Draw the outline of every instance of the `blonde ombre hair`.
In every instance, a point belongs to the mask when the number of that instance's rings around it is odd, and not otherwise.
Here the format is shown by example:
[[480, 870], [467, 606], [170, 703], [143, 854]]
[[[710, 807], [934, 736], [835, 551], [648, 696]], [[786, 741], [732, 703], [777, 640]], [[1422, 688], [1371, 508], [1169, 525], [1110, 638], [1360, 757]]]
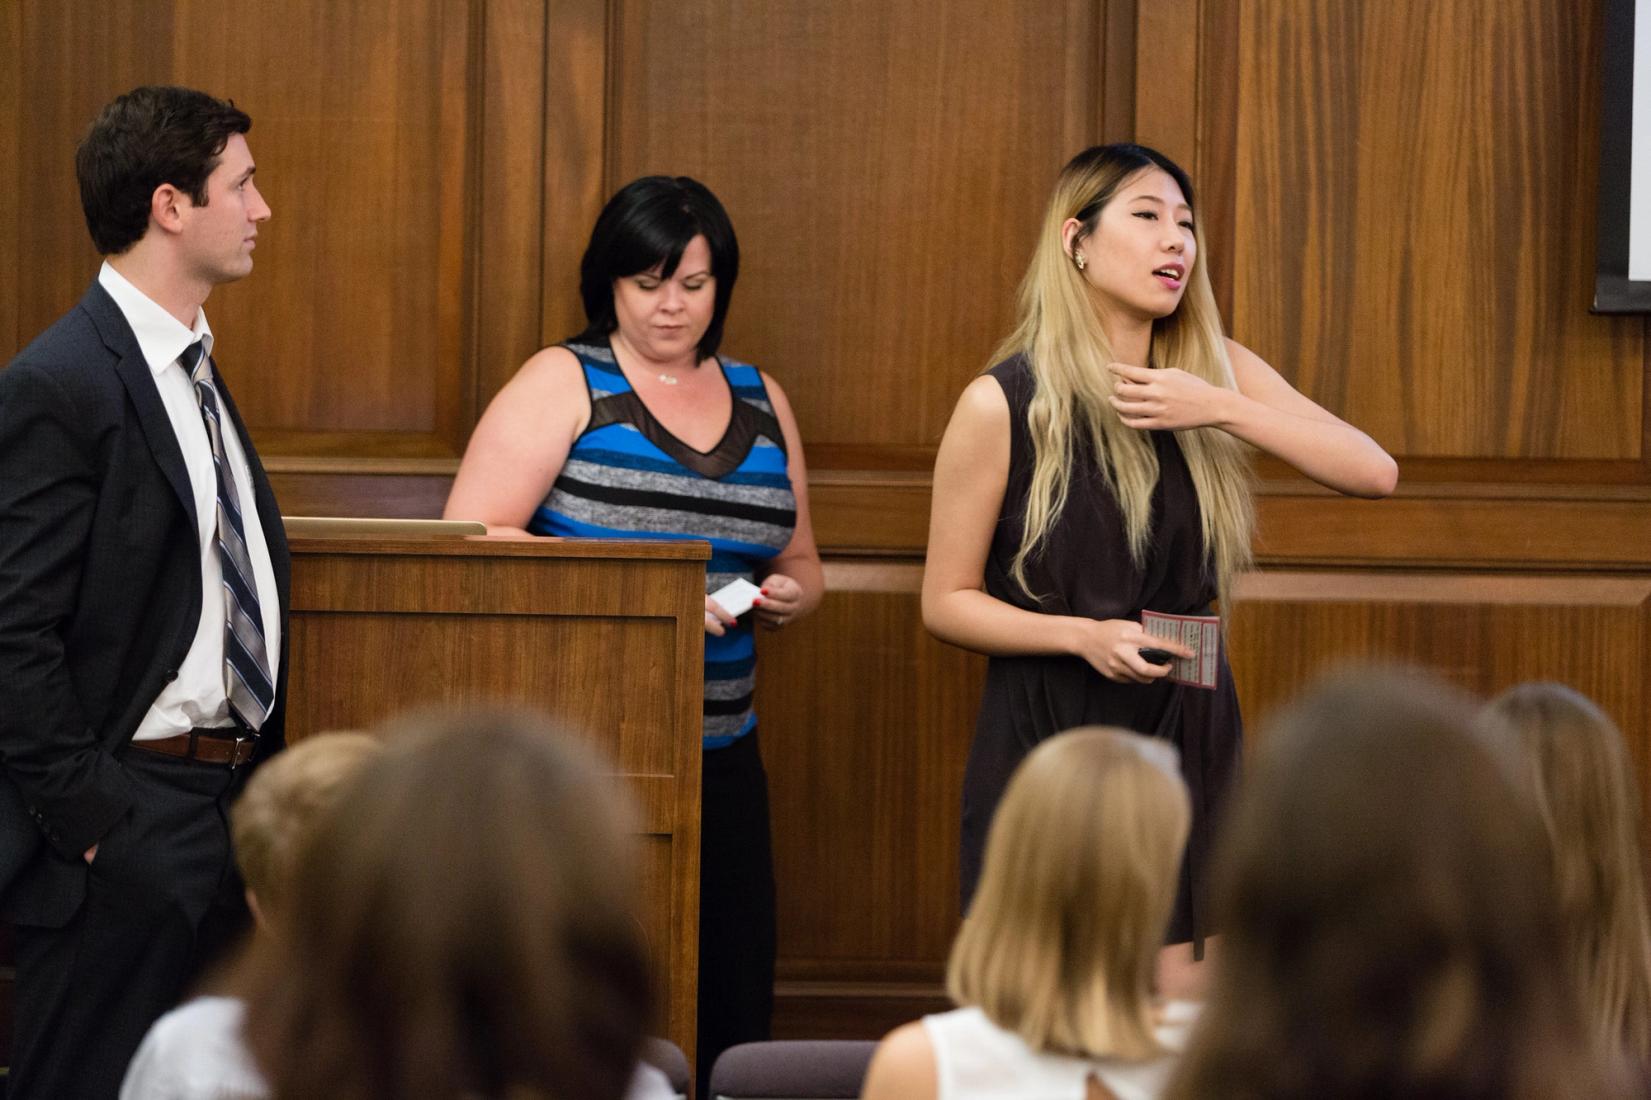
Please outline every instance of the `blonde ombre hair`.
[[948, 992], [956, 1004], [977, 1006], [997, 1025], [1019, 1035], [1035, 1050], [1136, 1060], [1163, 1053], [1153, 1031], [1151, 992], [1154, 968], [1173, 903], [1190, 816], [1188, 796], [1170, 745], [1119, 730], [1095, 727], [1069, 731], [1043, 742], [1018, 767], [991, 824], [981, 883], [968, 918], [953, 945], [947, 974]]
[[[1112, 350], [1091, 298], [1089, 284], [1075, 267], [1063, 241], [1062, 226], [1073, 217], [1083, 224], [1078, 241], [1092, 233], [1101, 212], [1125, 182], [1142, 170], [1159, 167], [1174, 178], [1190, 206], [1195, 205], [1190, 182], [1182, 170], [1161, 153], [1137, 145], [1119, 144], [1093, 147], [1075, 156], [1061, 172], [1045, 216], [1032, 263], [1020, 287], [1017, 325], [993, 356], [993, 362], [1024, 355], [1036, 384], [1026, 416], [1035, 454], [1021, 545], [1011, 564], [1011, 575], [1031, 595], [1025, 568], [1063, 509], [1069, 486], [1076, 439], [1085, 432], [1124, 517], [1131, 557], [1143, 563], [1151, 538], [1151, 496], [1160, 474], [1156, 453], [1147, 432], [1126, 427], [1110, 403]], [[1240, 441], [1215, 427], [1176, 432], [1200, 502], [1203, 541], [1220, 597], [1226, 597], [1232, 577], [1248, 564], [1254, 513], [1248, 451]], [[1195, 217], [1196, 252], [1182, 300], [1174, 313], [1154, 321], [1150, 366], [1179, 369], [1228, 390], [1236, 385], [1209, 279], [1204, 239]]]
[[1567, 956], [1598, 1043], [1604, 1053], [1629, 1054], [1642, 1064], [1651, 1062], [1651, 931], [1641, 850], [1641, 820], [1634, 768], [1617, 727], [1592, 700], [1557, 682], [1518, 685], [1489, 703], [1481, 731], [1511, 765], [1514, 778], [1531, 796], [1551, 845], [1556, 889], [1567, 941]]

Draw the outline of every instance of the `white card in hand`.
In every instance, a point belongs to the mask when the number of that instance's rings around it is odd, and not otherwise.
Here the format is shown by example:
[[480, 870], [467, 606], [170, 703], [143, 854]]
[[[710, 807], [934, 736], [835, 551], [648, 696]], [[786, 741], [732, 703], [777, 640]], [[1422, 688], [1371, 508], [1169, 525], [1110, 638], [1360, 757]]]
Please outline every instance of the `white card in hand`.
[[738, 617], [751, 609], [754, 600], [761, 595], [761, 588], [743, 578], [738, 578], [711, 594], [711, 598], [733, 617]]

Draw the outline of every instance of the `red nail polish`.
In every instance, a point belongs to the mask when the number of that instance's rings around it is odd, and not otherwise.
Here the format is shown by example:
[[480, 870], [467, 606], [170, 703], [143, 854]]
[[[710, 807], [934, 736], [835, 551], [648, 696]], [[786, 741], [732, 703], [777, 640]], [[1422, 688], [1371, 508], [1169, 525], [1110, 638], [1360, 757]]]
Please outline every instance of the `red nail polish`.
[[765, 587], [762, 587], [760, 590], [761, 595], [765, 596], [769, 594], [769, 590]]
[[762, 596], [758, 596], [753, 598], [753, 606], [761, 606], [763, 602]]

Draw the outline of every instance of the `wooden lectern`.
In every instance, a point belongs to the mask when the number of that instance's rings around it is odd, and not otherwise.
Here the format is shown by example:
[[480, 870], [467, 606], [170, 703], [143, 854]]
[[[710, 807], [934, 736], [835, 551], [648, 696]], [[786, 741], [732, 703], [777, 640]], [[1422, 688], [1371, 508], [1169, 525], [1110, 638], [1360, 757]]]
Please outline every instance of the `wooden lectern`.
[[291, 740], [332, 728], [368, 728], [408, 706], [499, 701], [529, 705], [550, 713], [610, 758], [638, 807], [642, 837], [643, 920], [654, 959], [661, 1032], [694, 1058], [697, 952], [704, 570], [710, 547], [704, 542], [599, 541], [510, 538], [430, 539], [297, 536], [291, 540], [293, 563], [288, 733]]

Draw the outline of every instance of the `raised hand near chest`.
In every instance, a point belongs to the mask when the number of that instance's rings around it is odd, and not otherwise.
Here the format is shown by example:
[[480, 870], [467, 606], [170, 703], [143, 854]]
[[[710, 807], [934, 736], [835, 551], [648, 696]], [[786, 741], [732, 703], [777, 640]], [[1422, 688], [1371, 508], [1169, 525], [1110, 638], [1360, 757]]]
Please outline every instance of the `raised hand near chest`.
[[1114, 380], [1110, 401], [1126, 426], [1138, 429], [1174, 430], [1221, 425], [1227, 421], [1226, 407], [1234, 392], [1213, 385], [1180, 369], [1157, 369], [1122, 363], [1111, 363], [1109, 368]]

